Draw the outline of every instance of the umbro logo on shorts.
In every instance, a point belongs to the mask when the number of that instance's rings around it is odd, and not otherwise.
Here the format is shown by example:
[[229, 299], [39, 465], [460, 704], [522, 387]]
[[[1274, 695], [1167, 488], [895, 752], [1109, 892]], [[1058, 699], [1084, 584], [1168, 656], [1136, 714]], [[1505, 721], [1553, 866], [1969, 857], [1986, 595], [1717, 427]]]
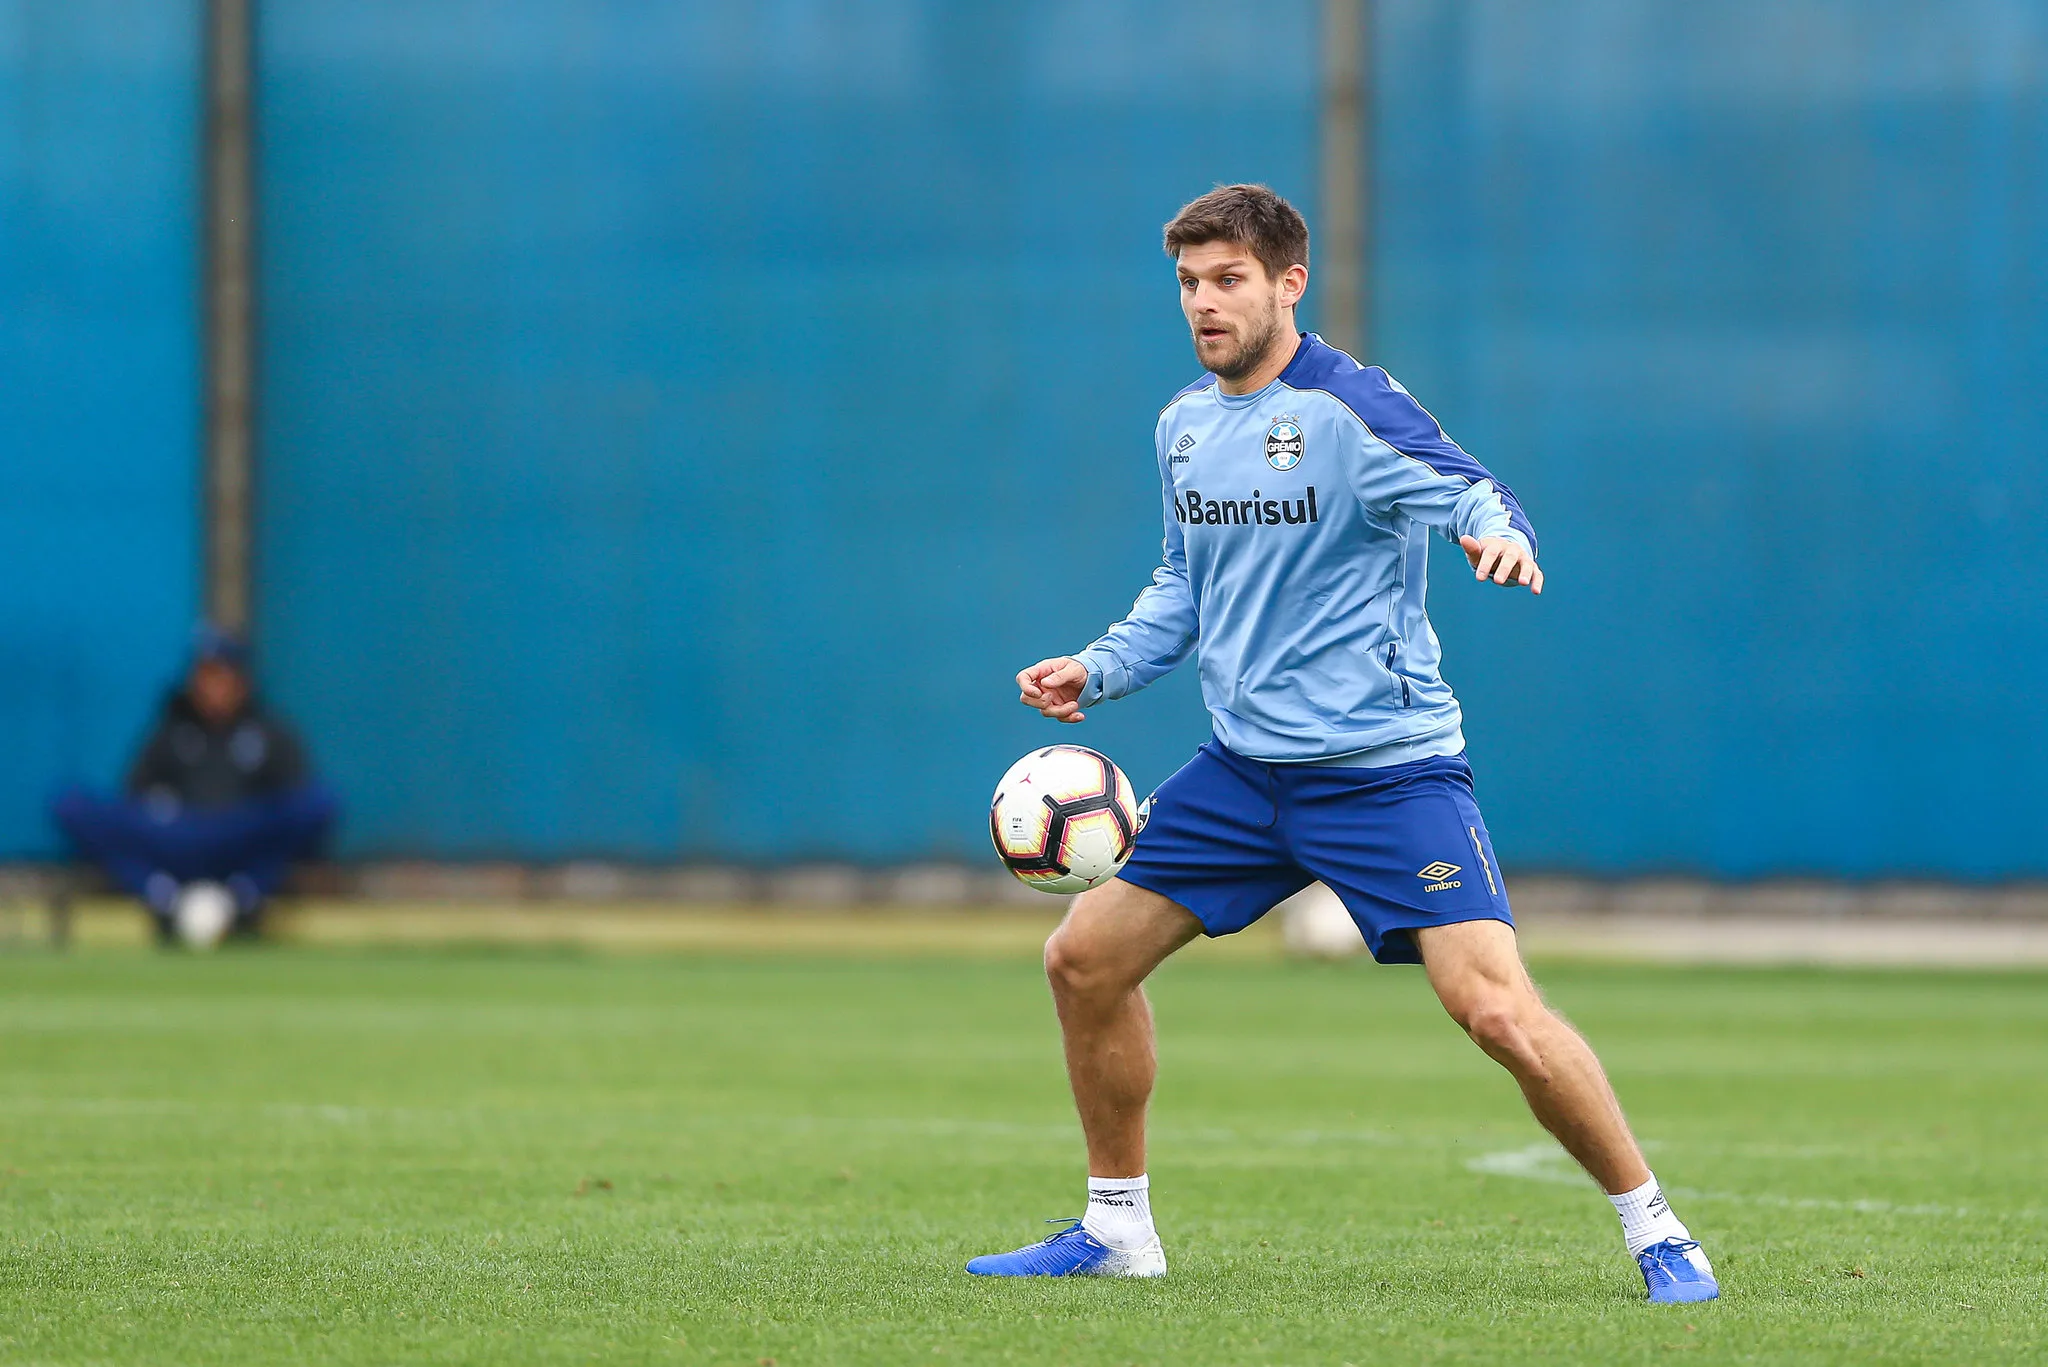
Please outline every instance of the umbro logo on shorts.
[[1461, 871], [1461, 866], [1441, 861], [1435, 861], [1418, 871], [1417, 876], [1426, 881], [1424, 893], [1453, 889], [1461, 886], [1461, 880], [1454, 880], [1451, 876]]

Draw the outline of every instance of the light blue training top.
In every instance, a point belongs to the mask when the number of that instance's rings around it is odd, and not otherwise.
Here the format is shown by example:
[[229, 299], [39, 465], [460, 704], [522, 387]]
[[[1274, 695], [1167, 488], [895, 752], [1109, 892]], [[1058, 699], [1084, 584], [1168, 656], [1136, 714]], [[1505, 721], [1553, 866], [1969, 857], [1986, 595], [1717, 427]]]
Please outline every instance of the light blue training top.
[[1168, 673], [1197, 645], [1204, 698], [1220, 741], [1232, 751], [1254, 759], [1374, 767], [1463, 750], [1460, 707], [1439, 671], [1440, 645], [1425, 613], [1428, 527], [1449, 536], [1505, 537], [1535, 552], [1536, 535], [1512, 492], [1446, 436], [1435, 419], [1380, 367], [1369, 367], [1306, 333], [1288, 367], [1272, 384], [1249, 396], [1224, 395], [1211, 374], [1182, 390], [1162, 412], [1155, 432], [1166, 529], [1162, 564], [1127, 616], [1076, 657], [1090, 670], [1082, 706], [1125, 697]]

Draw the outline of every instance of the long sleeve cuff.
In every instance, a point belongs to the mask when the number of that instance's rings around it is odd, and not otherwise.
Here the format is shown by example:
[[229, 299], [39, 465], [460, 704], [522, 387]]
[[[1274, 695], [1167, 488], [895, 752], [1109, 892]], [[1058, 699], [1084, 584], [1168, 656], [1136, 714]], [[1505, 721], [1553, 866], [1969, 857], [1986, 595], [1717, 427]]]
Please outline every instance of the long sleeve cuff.
[[1074, 658], [1088, 669], [1088, 678], [1077, 700], [1083, 709], [1096, 705], [1105, 699], [1111, 679], [1111, 670], [1119, 670], [1114, 661], [1092, 651], [1085, 651]]
[[1503, 539], [1513, 542], [1525, 552], [1534, 555], [1534, 550], [1525, 534], [1510, 525], [1494, 530], [1469, 533], [1460, 533], [1455, 526], [1446, 526], [1443, 530], [1444, 538], [1454, 544], [1459, 544], [1461, 535], [1470, 534], [1481, 539], [1490, 538]]

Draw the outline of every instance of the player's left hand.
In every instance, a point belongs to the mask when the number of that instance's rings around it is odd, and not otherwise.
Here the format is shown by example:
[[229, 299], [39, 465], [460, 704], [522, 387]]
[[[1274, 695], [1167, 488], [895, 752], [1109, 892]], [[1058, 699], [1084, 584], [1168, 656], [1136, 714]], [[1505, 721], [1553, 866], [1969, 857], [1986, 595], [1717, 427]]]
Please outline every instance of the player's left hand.
[[1544, 576], [1533, 555], [1516, 542], [1503, 538], [1477, 538], [1462, 535], [1460, 543], [1475, 571], [1475, 577], [1482, 582], [1489, 579], [1500, 585], [1526, 585], [1535, 595], [1543, 592]]

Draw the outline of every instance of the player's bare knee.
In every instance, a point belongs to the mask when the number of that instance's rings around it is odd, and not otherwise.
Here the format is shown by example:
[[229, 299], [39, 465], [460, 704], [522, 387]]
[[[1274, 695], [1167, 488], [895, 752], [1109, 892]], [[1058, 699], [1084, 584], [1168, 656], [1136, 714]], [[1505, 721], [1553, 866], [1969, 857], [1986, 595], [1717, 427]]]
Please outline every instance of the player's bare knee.
[[1116, 990], [1108, 980], [1114, 975], [1114, 956], [1110, 937], [1105, 932], [1102, 916], [1113, 908], [1116, 889], [1115, 885], [1082, 893], [1046, 942], [1044, 960], [1048, 980], [1056, 993], [1073, 999]]
[[1496, 999], [1482, 999], [1456, 1015], [1460, 1024], [1475, 1042], [1492, 1053], [1512, 1046], [1521, 1031], [1514, 1010]]
[[1106, 989], [1108, 975], [1100, 956], [1089, 952], [1084, 937], [1072, 934], [1064, 924], [1050, 936], [1045, 946], [1044, 963], [1047, 978], [1055, 994], [1065, 999], [1083, 999], [1100, 994]]
[[1529, 1028], [1526, 1004], [1517, 993], [1503, 991], [1480, 994], [1451, 1014], [1481, 1049], [1517, 1075], [1540, 1079], [1547, 1076], [1547, 1068]]

